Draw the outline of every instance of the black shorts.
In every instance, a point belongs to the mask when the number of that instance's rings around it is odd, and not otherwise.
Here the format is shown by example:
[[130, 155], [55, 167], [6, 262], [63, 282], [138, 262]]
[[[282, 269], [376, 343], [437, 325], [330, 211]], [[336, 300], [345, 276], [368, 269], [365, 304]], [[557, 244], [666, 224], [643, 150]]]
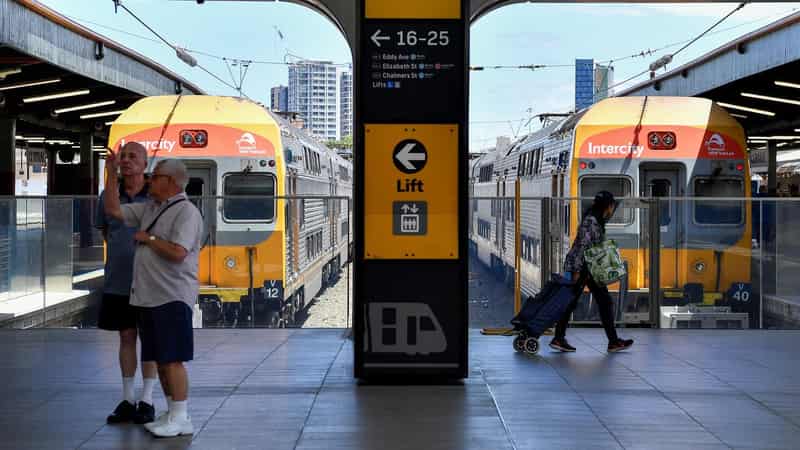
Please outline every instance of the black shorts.
[[189, 361], [193, 359], [193, 344], [192, 309], [182, 301], [175, 301], [156, 307], [139, 307], [139, 335], [141, 343], [141, 361], [153, 361], [163, 364], [168, 363]]
[[137, 328], [137, 322], [138, 308], [129, 304], [129, 296], [104, 293], [100, 304], [98, 322], [98, 328], [106, 330], [117, 331]]

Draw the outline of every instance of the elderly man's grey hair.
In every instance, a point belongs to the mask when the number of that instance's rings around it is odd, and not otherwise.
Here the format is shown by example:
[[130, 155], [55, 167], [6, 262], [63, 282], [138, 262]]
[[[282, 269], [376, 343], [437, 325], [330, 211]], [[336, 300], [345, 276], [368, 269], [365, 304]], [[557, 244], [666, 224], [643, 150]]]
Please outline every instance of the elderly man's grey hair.
[[166, 159], [159, 161], [156, 165], [156, 169], [160, 169], [160, 173], [171, 176], [175, 181], [177, 185], [181, 187], [181, 189], [185, 191], [187, 185], [189, 180], [187, 169], [183, 162], [177, 159]]

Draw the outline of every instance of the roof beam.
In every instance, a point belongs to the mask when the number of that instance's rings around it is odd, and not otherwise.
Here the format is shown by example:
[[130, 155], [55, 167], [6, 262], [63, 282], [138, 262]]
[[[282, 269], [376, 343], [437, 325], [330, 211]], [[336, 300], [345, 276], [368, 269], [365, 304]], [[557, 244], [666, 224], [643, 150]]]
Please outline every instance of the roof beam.
[[[67, 19], [39, 3], [22, 0], [0, 0], [0, 41], [6, 46], [63, 69], [106, 84], [131, 91], [144, 96], [175, 94], [177, 82], [193, 91], [202, 93], [199, 89], [162, 66]], [[98, 57], [96, 53], [97, 42], [104, 44], [103, 56]]]

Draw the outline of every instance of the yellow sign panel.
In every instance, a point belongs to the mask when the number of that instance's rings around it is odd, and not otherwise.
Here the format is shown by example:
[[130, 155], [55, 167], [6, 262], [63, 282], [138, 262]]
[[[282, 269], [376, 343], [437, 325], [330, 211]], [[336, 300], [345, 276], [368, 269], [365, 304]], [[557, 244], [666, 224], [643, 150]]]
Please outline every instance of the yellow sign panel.
[[365, 18], [371, 19], [461, 19], [461, 0], [366, 0]]
[[425, 125], [367, 124], [365, 128], [365, 259], [459, 259], [458, 245], [458, 180], [459, 162], [458, 153], [459, 131], [458, 125]]

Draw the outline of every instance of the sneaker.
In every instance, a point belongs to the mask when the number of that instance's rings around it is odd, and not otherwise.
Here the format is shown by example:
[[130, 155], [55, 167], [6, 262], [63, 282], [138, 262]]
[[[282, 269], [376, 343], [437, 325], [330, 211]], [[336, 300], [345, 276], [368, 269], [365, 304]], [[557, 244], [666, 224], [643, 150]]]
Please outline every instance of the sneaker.
[[133, 420], [136, 412], [136, 407], [131, 403], [124, 399], [107, 418], [107, 424], [115, 424], [129, 422]]
[[563, 352], [575, 352], [576, 348], [572, 346], [563, 338], [555, 338], [550, 342], [549, 346], [554, 349]]
[[139, 424], [146, 424], [154, 421], [155, 411], [154, 406], [142, 401], [138, 402], [136, 411], [133, 419], [134, 423]]
[[153, 422], [145, 423], [144, 426], [145, 429], [151, 432], [154, 427], [160, 426], [165, 424], [168, 420], [169, 415], [168, 411], [163, 411]]
[[609, 343], [607, 351], [610, 353], [617, 352], [625, 350], [629, 348], [633, 345], [634, 341], [633, 339], [617, 339], [616, 341]]
[[190, 419], [188, 416], [185, 420], [177, 419], [169, 419], [164, 423], [151, 427], [150, 430], [153, 435], [157, 437], [174, 437], [182, 435], [189, 435], [193, 434], [193, 427]]

